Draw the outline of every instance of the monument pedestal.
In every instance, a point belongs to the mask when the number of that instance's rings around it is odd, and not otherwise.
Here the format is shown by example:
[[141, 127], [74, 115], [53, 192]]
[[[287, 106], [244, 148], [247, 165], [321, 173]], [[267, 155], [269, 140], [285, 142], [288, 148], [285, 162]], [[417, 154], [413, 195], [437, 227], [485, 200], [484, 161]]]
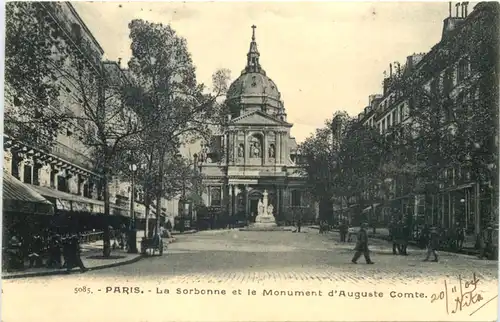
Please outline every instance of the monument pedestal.
[[263, 194], [263, 200], [259, 202], [258, 211], [258, 215], [255, 220], [255, 223], [250, 224], [249, 227], [240, 230], [253, 231], [275, 231], [280, 230], [278, 231], [287, 230], [277, 226], [275, 218], [273, 214], [273, 206], [271, 205], [268, 206], [268, 194], [266, 189]]

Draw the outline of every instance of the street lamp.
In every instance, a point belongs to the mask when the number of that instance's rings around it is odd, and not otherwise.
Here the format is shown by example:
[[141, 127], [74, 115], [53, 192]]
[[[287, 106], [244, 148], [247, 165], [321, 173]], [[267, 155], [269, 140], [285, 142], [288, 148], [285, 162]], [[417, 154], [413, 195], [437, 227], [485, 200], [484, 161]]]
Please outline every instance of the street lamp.
[[135, 214], [135, 173], [137, 170], [137, 164], [130, 164], [129, 169], [131, 173], [130, 206], [130, 212], [131, 216], [129, 234], [129, 242], [128, 253], [138, 253], [137, 244], [137, 235], [136, 226], [135, 219], [136, 221]]

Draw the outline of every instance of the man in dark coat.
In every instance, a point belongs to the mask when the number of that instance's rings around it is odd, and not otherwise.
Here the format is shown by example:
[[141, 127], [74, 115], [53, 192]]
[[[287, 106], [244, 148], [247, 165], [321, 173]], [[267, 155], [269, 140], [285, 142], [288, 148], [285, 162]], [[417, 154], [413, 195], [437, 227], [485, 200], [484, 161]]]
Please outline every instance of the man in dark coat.
[[400, 254], [405, 256], [409, 255], [407, 253], [407, 248], [411, 232], [410, 227], [408, 224], [403, 224], [402, 230], [401, 243], [401, 250]]
[[369, 253], [368, 244], [368, 238], [366, 229], [368, 225], [365, 223], [363, 223], [358, 233], [354, 256], [352, 259], [352, 263], [357, 264], [357, 261], [361, 255], [362, 254], [363, 254], [366, 261], [366, 264], [373, 264], [375, 263], [371, 261]]
[[339, 231], [340, 229], [340, 241], [344, 243], [346, 242], [346, 239], [348, 231], [348, 226], [345, 221], [342, 221], [340, 224]]
[[73, 268], [73, 267], [77, 266], [79, 267], [81, 272], [83, 272], [87, 271], [87, 269], [84, 265], [82, 261], [80, 253], [81, 251], [79, 239], [80, 238], [76, 235], [73, 236], [68, 238], [67, 243], [68, 243], [67, 248], [68, 246], [67, 252], [68, 250], [68, 260], [66, 268], [67, 272], [70, 272]]
[[493, 230], [492, 226], [488, 226], [482, 235], [482, 244], [481, 251], [479, 256], [479, 260], [484, 258], [489, 259], [493, 257]]
[[301, 218], [300, 216], [297, 220], [297, 232], [301, 232], [302, 222]]
[[439, 233], [437, 229], [438, 228], [432, 227], [430, 231], [429, 241], [428, 244], [427, 255], [424, 261], [428, 261], [432, 253], [434, 255], [434, 259], [433, 262], [438, 262], [438, 256], [436, 251], [439, 247]]
[[392, 219], [389, 225], [389, 233], [392, 243], [392, 251], [394, 255], [397, 255], [398, 246], [400, 246], [397, 244], [398, 234], [398, 227], [397, 223], [393, 220]]

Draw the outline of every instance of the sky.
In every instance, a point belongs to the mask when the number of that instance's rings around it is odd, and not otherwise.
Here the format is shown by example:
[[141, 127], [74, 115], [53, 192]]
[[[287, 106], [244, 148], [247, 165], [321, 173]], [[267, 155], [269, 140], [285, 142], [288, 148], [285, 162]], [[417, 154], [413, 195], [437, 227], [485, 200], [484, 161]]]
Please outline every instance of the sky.
[[441, 38], [443, 21], [448, 15], [448, 3], [444, 2], [361, 2], [126, 2], [74, 2], [73, 5], [104, 50], [106, 59], [128, 61], [131, 56], [128, 23], [133, 19], [142, 19], [152, 22], [170, 24], [178, 34], [186, 39], [196, 67], [198, 81], [210, 86], [212, 73], [220, 68], [229, 68], [233, 80], [239, 76], [246, 63], [246, 57], [251, 39], [252, 25], [257, 25], [256, 36], [262, 67], [280, 90], [289, 121], [294, 124], [292, 134], [298, 142], [303, 141], [337, 111], [343, 110], [354, 116], [361, 112], [368, 103], [368, 95], [380, 93], [383, 73], [388, 70], [391, 62], [398, 61], [404, 63], [408, 55], [429, 51]]

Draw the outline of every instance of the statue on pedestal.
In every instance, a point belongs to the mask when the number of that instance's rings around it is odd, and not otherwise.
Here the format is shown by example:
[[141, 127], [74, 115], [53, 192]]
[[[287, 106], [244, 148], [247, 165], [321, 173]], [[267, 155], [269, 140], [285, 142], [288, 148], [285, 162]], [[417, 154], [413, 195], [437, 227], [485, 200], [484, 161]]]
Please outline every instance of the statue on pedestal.
[[272, 205], [268, 205], [268, 194], [267, 190], [264, 190], [263, 196], [262, 200], [259, 200], [258, 205], [258, 215], [255, 220], [255, 223], [259, 225], [274, 226], [276, 226], [276, 221], [273, 214], [273, 207]]

